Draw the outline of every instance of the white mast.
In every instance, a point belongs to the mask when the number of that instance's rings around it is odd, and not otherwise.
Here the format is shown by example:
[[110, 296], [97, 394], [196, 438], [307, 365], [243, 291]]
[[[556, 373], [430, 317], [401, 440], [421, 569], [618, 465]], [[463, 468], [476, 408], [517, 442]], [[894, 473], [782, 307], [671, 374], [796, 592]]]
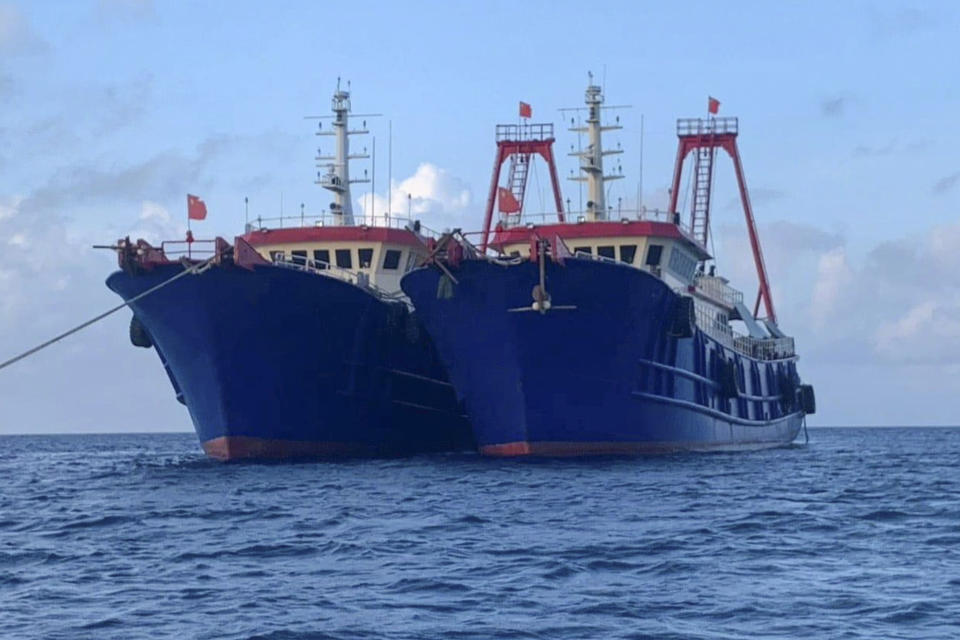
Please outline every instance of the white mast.
[[601, 87], [593, 84], [593, 74], [588, 72], [589, 83], [585, 93], [585, 101], [587, 113], [586, 127], [572, 127], [570, 131], [588, 134], [588, 145], [585, 149], [569, 154], [580, 158], [580, 169], [585, 175], [570, 178], [576, 181], [586, 181], [588, 188], [588, 197], [586, 214], [587, 220], [605, 220], [607, 216], [605, 182], [624, 177], [620, 175], [603, 175], [603, 156], [622, 153], [620, 149], [604, 151], [602, 145], [601, 132], [623, 128], [619, 125], [601, 126], [601, 110], [604, 99]]
[[316, 183], [334, 193], [334, 202], [329, 206], [334, 216], [334, 224], [348, 226], [355, 225], [350, 185], [354, 183], [367, 183], [370, 179], [349, 179], [349, 160], [370, 157], [366, 153], [350, 155], [349, 150], [349, 135], [367, 134], [365, 120], [363, 129], [353, 130], [348, 129], [348, 116], [351, 110], [349, 83], [346, 91], [340, 89], [340, 79], [338, 78], [337, 89], [332, 98], [333, 123], [333, 131], [318, 131], [317, 136], [335, 136], [336, 152], [333, 156], [317, 156], [316, 161], [327, 162], [316, 166], [328, 168], [324, 175], [319, 172]]

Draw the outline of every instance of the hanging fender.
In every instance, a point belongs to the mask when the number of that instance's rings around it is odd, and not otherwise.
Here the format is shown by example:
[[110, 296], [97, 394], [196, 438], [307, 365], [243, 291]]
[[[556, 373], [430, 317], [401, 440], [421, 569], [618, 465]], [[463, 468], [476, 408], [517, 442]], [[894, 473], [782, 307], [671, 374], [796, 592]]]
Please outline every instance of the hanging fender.
[[150, 348], [154, 346], [150, 335], [145, 326], [139, 320], [135, 314], [131, 318], [129, 329], [129, 335], [131, 343], [135, 346], [143, 348]]

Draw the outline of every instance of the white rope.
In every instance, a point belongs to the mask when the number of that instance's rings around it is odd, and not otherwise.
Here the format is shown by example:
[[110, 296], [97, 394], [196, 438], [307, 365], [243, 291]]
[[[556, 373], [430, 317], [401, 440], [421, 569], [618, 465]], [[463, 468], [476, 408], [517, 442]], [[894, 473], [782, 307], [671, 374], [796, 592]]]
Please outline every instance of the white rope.
[[65, 332], [30, 349], [0, 364], [0, 370], [5, 368], [93, 324], [124, 308], [186, 275], [197, 272], [200, 268], [208, 265], [215, 258], [211, 257], [203, 262], [193, 265], [180, 273], [158, 284], [117, 306]]

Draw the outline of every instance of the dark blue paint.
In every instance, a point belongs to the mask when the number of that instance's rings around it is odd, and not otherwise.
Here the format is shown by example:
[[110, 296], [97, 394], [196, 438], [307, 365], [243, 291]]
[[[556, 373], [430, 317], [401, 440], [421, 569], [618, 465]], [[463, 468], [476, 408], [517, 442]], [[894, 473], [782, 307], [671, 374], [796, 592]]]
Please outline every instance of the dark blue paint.
[[[792, 442], [801, 427], [803, 414], [778, 400], [780, 376], [797, 377], [794, 361], [760, 362], [731, 351], [698, 329], [693, 338], [676, 338], [668, 334], [677, 295], [659, 279], [644, 271], [623, 265], [591, 260], [569, 259], [562, 265], [546, 264], [546, 282], [555, 310], [545, 313], [508, 311], [532, 305], [532, 288], [539, 282], [538, 264], [527, 262], [506, 266], [479, 260], [467, 260], [451, 272], [458, 281], [449, 297], [439, 294], [442, 271], [424, 267], [405, 276], [401, 285], [415, 304], [470, 415], [478, 445], [485, 446], [516, 442], [636, 444], [638, 449], [656, 450], [770, 446]], [[741, 380], [739, 398], [729, 401], [718, 396], [720, 356], [735, 361]], [[576, 309], [555, 309], [567, 305]]]
[[[201, 443], [225, 436], [243, 436], [275, 440], [334, 444], [361, 454], [388, 455], [471, 447], [469, 428], [427, 335], [402, 303], [388, 303], [359, 288], [332, 278], [278, 266], [260, 266], [251, 271], [225, 265], [184, 277], [131, 305], [134, 312], [148, 330], [174, 385], [182, 394]], [[169, 265], [133, 275], [118, 271], [107, 279], [108, 286], [126, 300], [182, 271], [181, 265]]]

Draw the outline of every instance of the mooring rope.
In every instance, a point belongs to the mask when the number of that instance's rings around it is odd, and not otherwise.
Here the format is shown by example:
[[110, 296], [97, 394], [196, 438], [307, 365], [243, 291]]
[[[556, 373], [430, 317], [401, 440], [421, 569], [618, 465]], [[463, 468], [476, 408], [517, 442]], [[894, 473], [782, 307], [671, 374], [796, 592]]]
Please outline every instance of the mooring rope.
[[180, 273], [158, 284], [115, 307], [88, 320], [83, 323], [20, 354], [10, 359], [0, 363], [0, 370], [34, 354], [47, 347], [101, 320], [158, 290], [186, 275], [198, 272], [202, 268], [208, 265], [215, 258], [213, 257], [191, 266]]

